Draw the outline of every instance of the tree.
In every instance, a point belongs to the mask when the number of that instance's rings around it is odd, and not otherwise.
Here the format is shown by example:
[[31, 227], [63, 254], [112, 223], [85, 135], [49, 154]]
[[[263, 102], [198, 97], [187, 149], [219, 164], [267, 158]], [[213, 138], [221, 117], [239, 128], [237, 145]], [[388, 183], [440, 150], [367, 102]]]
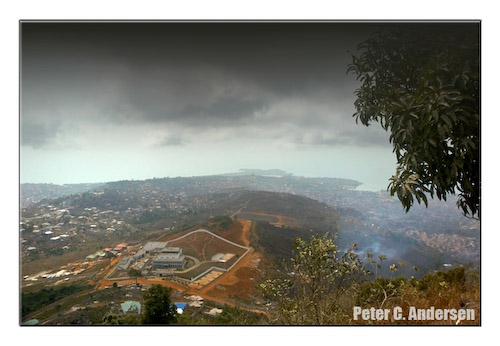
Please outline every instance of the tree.
[[174, 304], [171, 304], [170, 299], [171, 289], [158, 284], [153, 286], [144, 292], [143, 296], [145, 303], [145, 309], [143, 321], [144, 324], [170, 324], [176, 322], [176, 308]]
[[141, 320], [139, 315], [125, 314], [117, 314], [109, 313], [103, 317], [102, 324], [107, 325], [139, 325], [141, 324]]
[[398, 162], [395, 175], [391, 177], [388, 189], [392, 195], [396, 194], [407, 212], [416, 199], [418, 203], [424, 202], [427, 207], [427, 194], [446, 200], [447, 194], [459, 194], [457, 206], [467, 215], [480, 217], [479, 94], [479, 24], [404, 24], [384, 27], [358, 46], [359, 56], [354, 56], [348, 70], [356, 75], [361, 85], [355, 92], [356, 121], [368, 126], [373, 122], [378, 122], [386, 131], [390, 131], [390, 139]]
[[271, 303], [272, 322], [280, 324], [300, 325], [305, 324], [325, 325], [342, 323], [348, 320], [352, 310], [352, 305], [350, 301], [354, 296], [360, 281], [367, 272], [364, 268], [357, 254], [351, 248], [342, 254], [332, 239], [326, 235], [321, 237], [313, 236], [310, 242], [306, 242], [300, 238], [296, 238], [295, 243], [296, 257], [291, 260], [290, 266], [284, 266], [284, 277], [265, 281], [260, 287], [264, 295]]
[[131, 277], [142, 277], [142, 274], [140, 270], [131, 268], [130, 270], [129, 268], [128, 275]]

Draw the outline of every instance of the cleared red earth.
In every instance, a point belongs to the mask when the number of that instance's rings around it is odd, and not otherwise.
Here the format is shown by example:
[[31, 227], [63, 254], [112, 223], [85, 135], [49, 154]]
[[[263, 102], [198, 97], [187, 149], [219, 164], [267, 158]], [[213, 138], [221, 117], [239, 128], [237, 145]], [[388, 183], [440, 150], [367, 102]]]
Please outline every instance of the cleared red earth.
[[213, 256], [218, 253], [232, 253], [241, 256], [245, 253], [246, 249], [234, 245], [216, 237], [209, 233], [201, 232], [193, 233], [181, 239], [170, 241], [168, 246], [180, 247], [183, 249], [183, 253], [187, 255], [196, 257], [202, 261], [210, 261]]
[[242, 222], [235, 221], [234, 220], [228, 228], [228, 229], [223, 231], [219, 230], [212, 231], [212, 233], [216, 234], [228, 240], [244, 246], [249, 246], [248, 241], [246, 243], [243, 239], [243, 226]]
[[[232, 269], [217, 279], [196, 292], [207, 297], [215, 297], [226, 300], [237, 297], [247, 300], [255, 293], [256, 280], [259, 278], [260, 272], [258, 268], [262, 256], [251, 247], [249, 253], [242, 258]], [[241, 238], [243, 245], [248, 247], [250, 242], [250, 234], [252, 221], [242, 220], [238, 222], [242, 225], [241, 234]]]

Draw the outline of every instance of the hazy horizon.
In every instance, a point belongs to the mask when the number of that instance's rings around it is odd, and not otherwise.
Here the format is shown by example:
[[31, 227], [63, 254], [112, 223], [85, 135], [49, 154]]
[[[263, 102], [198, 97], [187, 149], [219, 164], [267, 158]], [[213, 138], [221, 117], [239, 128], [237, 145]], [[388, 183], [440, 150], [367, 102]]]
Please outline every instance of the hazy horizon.
[[[103, 184], [111, 182], [120, 181], [138, 181], [154, 179], [173, 178], [192, 178], [210, 176], [223, 176], [228, 174], [239, 173], [245, 170], [251, 170], [247, 168], [242, 168], [235, 171], [227, 172], [220, 172], [212, 174], [191, 175], [175, 176], [155, 176], [138, 178], [118, 179], [109, 180], [101, 181], [80, 181], [76, 182], [72, 181], [66, 182], [33, 182], [31, 181], [21, 182], [21, 184], [46, 184], [61, 185], [84, 184], [94, 184], [101, 183]], [[292, 172], [284, 171], [287, 174], [292, 174], [292, 176], [302, 178], [331, 178], [346, 179], [355, 180], [361, 184], [355, 190], [370, 191], [377, 192], [381, 190], [386, 190], [386, 188], [377, 189], [376, 185], [371, 186], [363, 182], [359, 181], [355, 179], [343, 177], [323, 176], [303, 175], [299, 175]], [[279, 168], [269, 168], [268, 170], [279, 170]], [[252, 170], [260, 170], [255, 168]]]

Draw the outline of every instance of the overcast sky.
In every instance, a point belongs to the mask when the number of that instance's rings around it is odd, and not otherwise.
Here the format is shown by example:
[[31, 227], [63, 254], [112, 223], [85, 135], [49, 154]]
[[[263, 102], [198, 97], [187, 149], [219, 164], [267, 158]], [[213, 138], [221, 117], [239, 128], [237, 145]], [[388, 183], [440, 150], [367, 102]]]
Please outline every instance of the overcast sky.
[[362, 189], [377, 190], [387, 188], [389, 177], [395, 172], [395, 158], [386, 132], [377, 125], [367, 127], [355, 124], [353, 102], [356, 83], [353, 75], [346, 75], [346, 69], [356, 48], [380, 24], [332, 23], [26, 23], [22, 23], [21, 117], [21, 182], [46, 183], [71, 183], [202, 175], [232, 172], [242, 168], [281, 169], [303, 176], [351, 178], [363, 182]]

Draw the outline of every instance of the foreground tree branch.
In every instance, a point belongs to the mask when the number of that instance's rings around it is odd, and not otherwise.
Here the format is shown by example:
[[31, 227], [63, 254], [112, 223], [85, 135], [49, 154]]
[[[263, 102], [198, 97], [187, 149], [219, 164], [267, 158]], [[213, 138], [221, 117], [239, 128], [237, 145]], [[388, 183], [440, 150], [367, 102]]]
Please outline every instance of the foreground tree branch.
[[357, 47], [360, 55], [354, 57], [347, 71], [354, 73], [361, 85], [355, 92], [356, 121], [368, 126], [373, 122], [379, 122], [384, 129], [389, 132], [398, 163], [395, 176], [391, 177], [388, 189], [392, 195], [397, 195], [407, 212], [415, 202], [428, 204], [427, 196], [446, 200], [446, 195], [458, 193], [459, 198], [457, 204], [466, 216], [480, 216], [480, 180], [479, 97], [480, 93], [479, 72], [479, 24], [447, 24], [431, 25], [427, 23], [386, 26]]

